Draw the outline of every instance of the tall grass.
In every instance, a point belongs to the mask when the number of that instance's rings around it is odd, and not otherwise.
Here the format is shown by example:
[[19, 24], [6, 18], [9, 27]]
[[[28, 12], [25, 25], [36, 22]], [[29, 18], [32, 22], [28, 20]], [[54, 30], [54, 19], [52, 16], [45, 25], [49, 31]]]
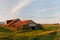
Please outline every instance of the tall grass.
[[14, 32], [12, 31], [7, 29], [0, 25], [0, 32]]
[[1, 26], [0, 27], [0, 40], [57, 40], [58, 35], [54, 33], [54, 30], [52, 33], [52, 30], [60, 28], [58, 27], [60, 26], [55, 26], [49, 25], [51, 26], [47, 25], [43, 25], [43, 26], [46, 30], [45, 31], [41, 30], [34, 30], [26, 32], [20, 32], [22, 33], [18, 32], [13, 32]]
[[[51, 34], [47, 34], [47, 32], [42, 32], [38, 30], [36, 31], [30, 32], [20, 33], [14, 32], [8, 33], [4, 32], [0, 32], [0, 40], [54, 40], [56, 36], [55, 34], [49, 35]], [[45, 33], [45, 34], [44, 35], [44, 33]]]

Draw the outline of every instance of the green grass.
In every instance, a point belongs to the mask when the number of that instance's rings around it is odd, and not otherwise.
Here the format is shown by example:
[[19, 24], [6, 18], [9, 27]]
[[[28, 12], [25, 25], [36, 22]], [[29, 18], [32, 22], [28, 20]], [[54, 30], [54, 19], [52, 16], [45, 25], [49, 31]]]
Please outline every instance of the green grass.
[[[43, 27], [47, 30], [34, 30], [26, 32], [13, 32], [1, 26], [0, 27], [0, 40], [58, 40], [60, 38], [60, 32], [56, 33], [53, 32], [55, 31], [51, 32], [51, 31], [56, 29], [60, 28], [60, 26], [55, 26], [49, 25], [51, 26], [47, 25], [49, 26], [45, 25]], [[58, 33], [59, 35], [57, 35]]]
[[12, 31], [7, 29], [2, 26], [0, 26], [0, 32], [12, 32]]
[[43, 32], [39, 30], [34, 30], [36, 31], [28, 32], [20, 33], [14, 32], [8, 33], [4, 32], [0, 32], [0, 40], [54, 40], [56, 36], [56, 34], [52, 34], [52, 35], [46, 33], [48, 32]]

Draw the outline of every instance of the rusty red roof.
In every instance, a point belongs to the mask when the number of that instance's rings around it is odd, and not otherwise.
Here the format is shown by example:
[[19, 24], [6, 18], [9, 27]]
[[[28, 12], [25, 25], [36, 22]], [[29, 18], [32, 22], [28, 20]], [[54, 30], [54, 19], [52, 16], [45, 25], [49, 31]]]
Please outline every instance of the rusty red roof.
[[25, 21], [20, 21], [15, 23], [14, 25], [17, 26], [21, 26], [25, 24], [28, 24], [30, 20], [23, 20]]
[[[12, 20], [8, 25], [7, 23], [8, 26], [15, 22], [15, 21], [19, 20], [20, 22], [20, 19], [12, 19]], [[7, 19], [7, 21], [8, 21], [8, 20]]]

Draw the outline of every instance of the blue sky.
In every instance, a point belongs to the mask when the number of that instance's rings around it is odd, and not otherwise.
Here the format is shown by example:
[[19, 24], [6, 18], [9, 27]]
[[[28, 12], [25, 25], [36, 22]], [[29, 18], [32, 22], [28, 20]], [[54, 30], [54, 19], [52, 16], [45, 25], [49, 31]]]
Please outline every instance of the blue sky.
[[60, 23], [60, 0], [0, 0], [0, 21], [4, 21], [9, 19], [20, 18], [22, 20], [29, 19], [35, 21], [37, 23], [44, 23], [42, 24], [49, 23]]

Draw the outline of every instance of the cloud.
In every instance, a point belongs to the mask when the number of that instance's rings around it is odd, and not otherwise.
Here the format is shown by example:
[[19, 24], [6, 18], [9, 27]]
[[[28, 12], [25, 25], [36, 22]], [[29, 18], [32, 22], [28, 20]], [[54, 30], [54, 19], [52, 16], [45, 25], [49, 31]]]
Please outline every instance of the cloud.
[[57, 12], [53, 15], [51, 16], [57, 16], [59, 19], [60, 15], [60, 11]]
[[[37, 23], [47, 24], [50, 23], [48, 24], [53, 23], [60, 23], [60, 18], [59, 20], [60, 16], [60, 11], [59, 11], [55, 13], [52, 14], [52, 15], [45, 17], [44, 17], [40, 19], [39, 18], [37, 22], [36, 20]], [[53, 10], [59, 9], [60, 7], [51, 7], [53, 8], [48, 8], [36, 11], [36, 13], [40, 13], [41, 15], [41, 13], [45, 14], [45, 12]], [[46, 13], [46, 15], [47, 15], [47, 14]]]
[[38, 23], [47, 24], [59, 23], [60, 23], [60, 19], [40, 19]]
[[60, 18], [60, 11], [57, 12], [53, 14], [49, 17], [45, 18], [48, 19], [55, 19], [53, 18], [58, 19]]
[[12, 8], [11, 13], [16, 13], [20, 11], [18, 10], [21, 10], [33, 1], [31, 0], [22, 0], [22, 1]]
[[[48, 8], [36, 11], [36, 13], [41, 13], [45, 14], [45, 12], [46, 12], [53, 9], [54, 10], [59, 9], [60, 7], [51, 7], [53, 8]], [[55, 12], [57, 13], [54, 13], [50, 16], [42, 18], [43, 19], [49, 19], [58, 18], [60, 14], [60, 12]]]
[[[18, 18], [19, 17], [17, 13], [30, 4], [29, 4], [32, 3], [33, 0], [19, 0], [17, 1], [17, 0], [12, 0], [9, 2], [9, 0], [7, 1], [7, 0], [4, 1], [4, 0], [0, 1], [0, 5], [1, 7], [0, 7], [0, 10], [1, 12], [0, 12], [0, 18], [1, 20], [0, 21], [7, 20], [8, 19]], [[16, 13], [14, 14], [14, 13]], [[12, 2], [13, 1], [13, 2]], [[2, 18], [2, 19], [1, 18]]]
[[36, 11], [38, 12], [36, 13], [41, 13], [54, 9], [56, 9], [60, 8], [60, 7], [51, 7], [53, 8], [48, 8]]

